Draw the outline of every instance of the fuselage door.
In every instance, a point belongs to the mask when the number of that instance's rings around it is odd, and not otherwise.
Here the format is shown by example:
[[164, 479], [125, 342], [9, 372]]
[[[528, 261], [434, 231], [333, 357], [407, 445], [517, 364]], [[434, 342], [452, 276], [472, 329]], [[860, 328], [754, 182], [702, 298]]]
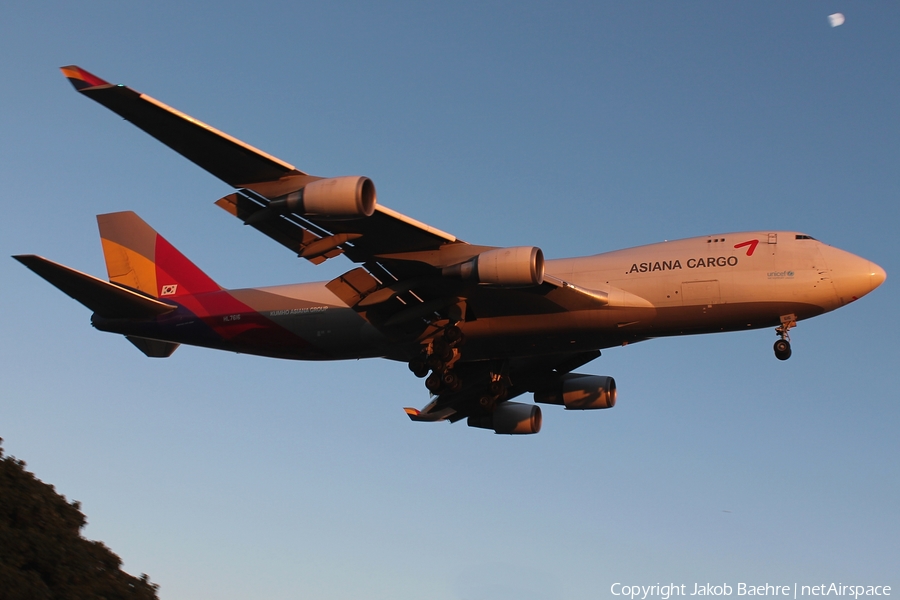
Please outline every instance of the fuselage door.
[[767, 243], [770, 244], [777, 244], [777, 233], [769, 233]]
[[694, 305], [711, 305], [721, 303], [720, 289], [718, 280], [706, 280], [702, 281], [691, 281], [682, 283], [682, 301], [685, 306]]

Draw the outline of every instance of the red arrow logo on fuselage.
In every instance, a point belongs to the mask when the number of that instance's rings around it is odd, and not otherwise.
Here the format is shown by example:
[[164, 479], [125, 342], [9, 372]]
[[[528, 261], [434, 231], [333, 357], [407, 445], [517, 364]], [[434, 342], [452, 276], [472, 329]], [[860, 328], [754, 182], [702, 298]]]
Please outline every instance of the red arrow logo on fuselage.
[[749, 241], [743, 242], [735, 245], [734, 248], [737, 249], [744, 247], [748, 247], [747, 252], [747, 256], [751, 256], [759, 243], [759, 239], [754, 239]]

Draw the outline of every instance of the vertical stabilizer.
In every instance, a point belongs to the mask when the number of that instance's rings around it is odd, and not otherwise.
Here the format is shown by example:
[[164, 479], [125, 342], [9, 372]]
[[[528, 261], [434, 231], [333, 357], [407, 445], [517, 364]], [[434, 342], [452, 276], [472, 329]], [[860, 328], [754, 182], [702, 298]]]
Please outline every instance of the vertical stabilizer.
[[134, 212], [129, 211], [98, 215], [97, 219], [109, 278], [112, 282], [126, 286], [157, 298], [176, 298], [180, 296], [216, 291], [222, 289], [208, 276], [170, 244]]

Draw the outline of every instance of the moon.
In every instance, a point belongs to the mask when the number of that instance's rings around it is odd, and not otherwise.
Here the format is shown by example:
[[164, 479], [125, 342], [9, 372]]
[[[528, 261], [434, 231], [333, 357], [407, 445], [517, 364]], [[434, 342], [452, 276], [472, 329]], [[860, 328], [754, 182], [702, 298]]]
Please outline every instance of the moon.
[[841, 13], [835, 13], [828, 16], [829, 21], [832, 28], [837, 27], [845, 23], [845, 16]]

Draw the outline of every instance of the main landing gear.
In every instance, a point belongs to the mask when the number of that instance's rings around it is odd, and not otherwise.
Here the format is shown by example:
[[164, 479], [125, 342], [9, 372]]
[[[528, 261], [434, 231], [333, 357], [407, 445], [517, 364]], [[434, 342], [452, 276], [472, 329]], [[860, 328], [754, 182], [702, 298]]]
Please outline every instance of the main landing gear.
[[464, 343], [464, 335], [457, 325], [448, 325], [439, 336], [434, 338], [421, 354], [410, 360], [408, 367], [418, 378], [426, 378], [425, 385], [432, 394], [438, 394], [444, 391], [454, 392], [461, 390], [462, 382], [453, 367], [460, 357], [459, 347]]
[[789, 359], [792, 353], [790, 341], [789, 330], [796, 325], [796, 316], [793, 314], [781, 316], [781, 325], [776, 329], [776, 333], [779, 335], [780, 339], [776, 341], [773, 348], [776, 358], [783, 361]]

